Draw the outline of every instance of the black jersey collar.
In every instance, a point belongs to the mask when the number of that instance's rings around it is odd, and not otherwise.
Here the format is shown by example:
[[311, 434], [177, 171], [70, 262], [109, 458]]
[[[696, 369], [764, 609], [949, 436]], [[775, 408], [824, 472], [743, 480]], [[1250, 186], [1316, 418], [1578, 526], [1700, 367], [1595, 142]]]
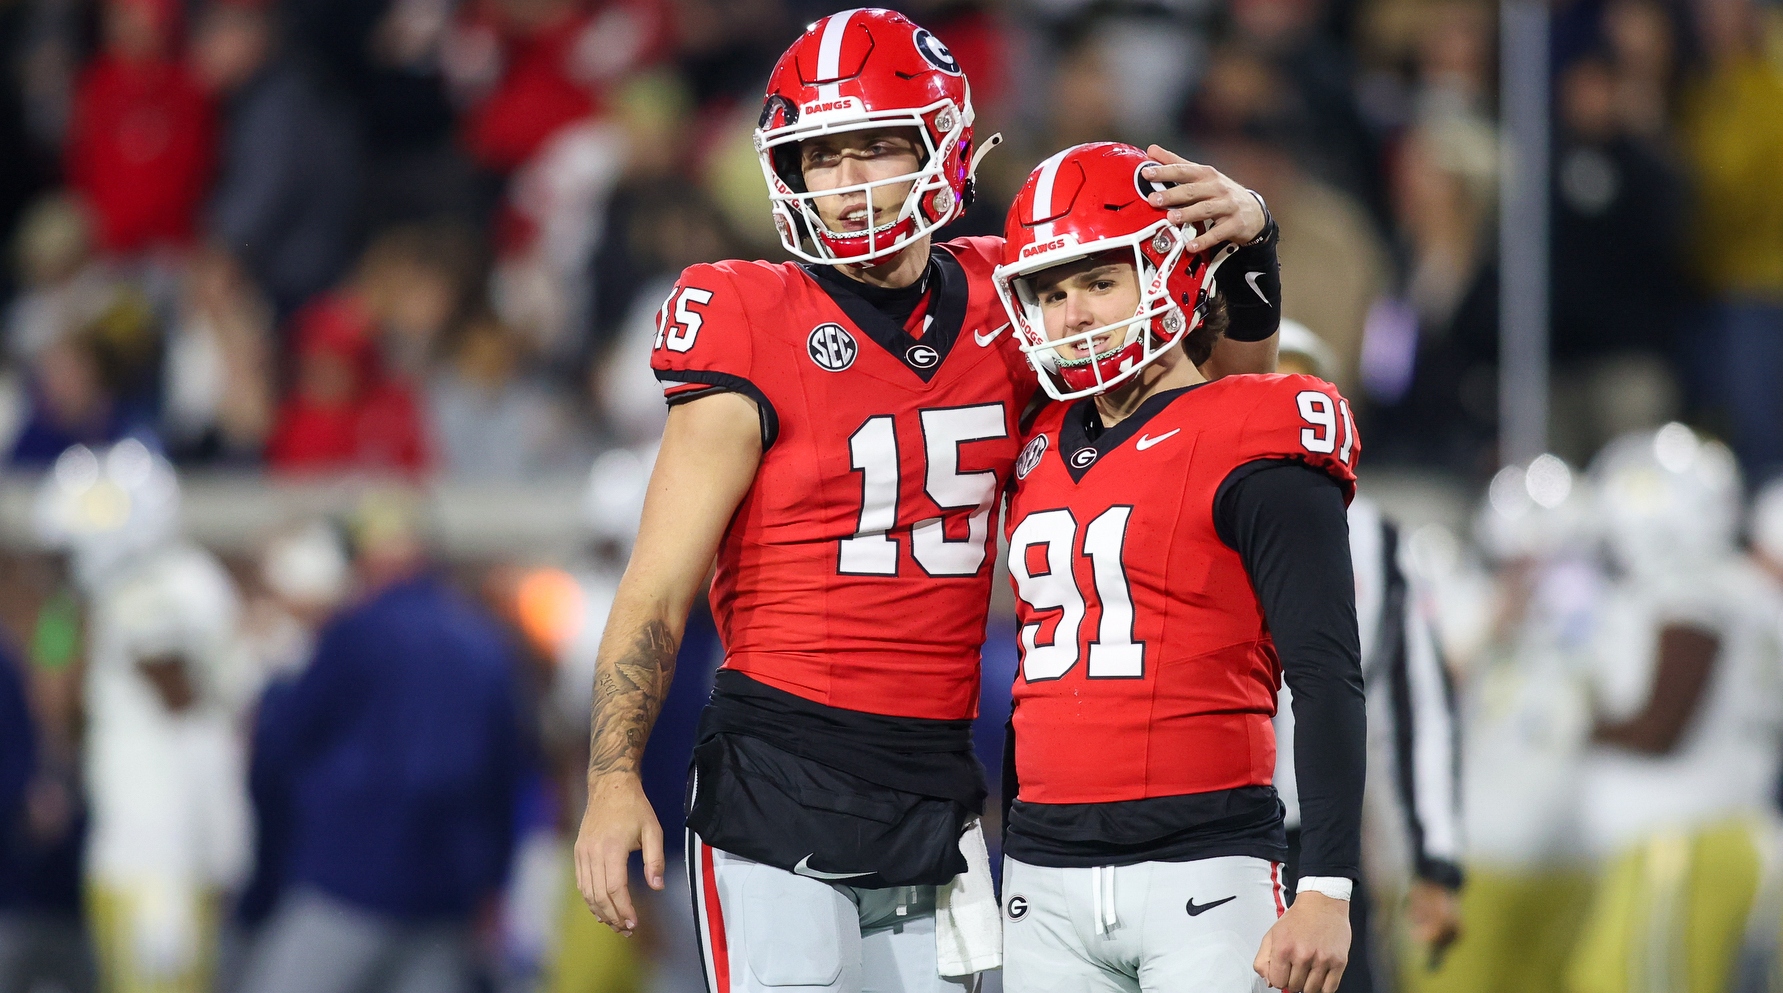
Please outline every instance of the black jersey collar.
[[855, 326], [913, 372], [925, 383], [929, 382], [942, 365], [959, 335], [967, 311], [968, 285], [963, 269], [950, 253], [939, 247], [932, 247], [928, 275], [933, 295], [929, 312], [933, 321], [920, 339], [912, 337], [899, 322], [892, 320], [857, 290], [860, 284], [839, 272], [832, 266], [807, 264], [802, 266]]
[[1179, 397], [1208, 383], [1204, 382], [1160, 392], [1147, 398], [1134, 413], [1110, 428], [1104, 428], [1093, 396], [1075, 402], [1066, 413], [1060, 431], [1059, 457], [1075, 482], [1080, 482], [1090, 469], [1097, 464], [1102, 456], [1115, 449], [1143, 430], [1147, 423]]

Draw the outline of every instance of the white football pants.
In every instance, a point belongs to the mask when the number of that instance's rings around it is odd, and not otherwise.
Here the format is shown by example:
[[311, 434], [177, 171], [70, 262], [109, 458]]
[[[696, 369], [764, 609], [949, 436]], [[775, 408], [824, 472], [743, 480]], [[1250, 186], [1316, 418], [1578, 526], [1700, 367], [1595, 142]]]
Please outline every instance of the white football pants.
[[1252, 967], [1264, 935], [1285, 910], [1280, 864], [1252, 857], [1232, 856], [1181, 862], [1148, 862], [1124, 866], [1085, 868], [1036, 867], [1005, 857], [1002, 894], [1004, 911], [1004, 987], [1007, 993], [1250, 993], [1269, 989]]
[[824, 991], [839, 993], [969, 993], [977, 989], [977, 977], [943, 978], [938, 974], [935, 934], [935, 886], [861, 889], [776, 868], [709, 847], [690, 829], [686, 848], [699, 945], [710, 993], [790, 993]]

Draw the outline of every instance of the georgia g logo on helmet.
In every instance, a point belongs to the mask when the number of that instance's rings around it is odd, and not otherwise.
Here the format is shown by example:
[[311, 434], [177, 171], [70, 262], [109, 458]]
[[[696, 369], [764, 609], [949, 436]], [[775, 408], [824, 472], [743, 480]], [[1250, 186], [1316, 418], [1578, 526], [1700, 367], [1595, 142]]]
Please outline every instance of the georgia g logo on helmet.
[[918, 28], [914, 33], [913, 38], [918, 52], [935, 67], [950, 74], [961, 75], [962, 70], [946, 45], [926, 29]]

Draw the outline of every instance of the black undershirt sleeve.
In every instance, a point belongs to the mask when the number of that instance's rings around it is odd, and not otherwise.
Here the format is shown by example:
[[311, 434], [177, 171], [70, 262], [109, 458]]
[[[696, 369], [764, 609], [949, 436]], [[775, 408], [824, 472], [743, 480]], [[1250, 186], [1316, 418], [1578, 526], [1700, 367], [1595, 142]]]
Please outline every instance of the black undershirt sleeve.
[[1267, 339], [1279, 329], [1282, 301], [1278, 252], [1279, 229], [1272, 218], [1267, 218], [1264, 232], [1253, 243], [1241, 247], [1222, 262], [1214, 277], [1228, 314], [1228, 323], [1223, 336], [1236, 341], [1254, 342]]
[[1300, 875], [1359, 878], [1360, 826], [1365, 768], [1366, 717], [1345, 499], [1336, 481], [1321, 471], [1293, 461], [1263, 460], [1240, 466], [1221, 485], [1214, 502], [1216, 530], [1222, 540], [1240, 554], [1261, 605], [1293, 699], [1295, 726], [1295, 762], [1302, 815]]

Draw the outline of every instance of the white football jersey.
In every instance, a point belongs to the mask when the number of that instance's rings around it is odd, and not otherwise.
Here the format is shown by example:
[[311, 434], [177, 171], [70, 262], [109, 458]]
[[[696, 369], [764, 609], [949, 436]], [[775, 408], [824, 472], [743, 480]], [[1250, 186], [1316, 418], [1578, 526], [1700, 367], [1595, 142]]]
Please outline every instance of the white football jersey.
[[1561, 560], [1538, 567], [1522, 622], [1481, 652], [1464, 695], [1464, 821], [1471, 860], [1511, 871], [1527, 871], [1579, 859], [1578, 794], [1581, 761], [1590, 730], [1588, 687], [1589, 651], [1601, 612], [1603, 581], [1596, 568], [1582, 561]]
[[1612, 852], [1657, 829], [1690, 827], [1767, 807], [1777, 786], [1780, 739], [1783, 732], [1783, 602], [1769, 579], [1746, 559], [1730, 555], [1714, 563], [1615, 586], [1609, 598], [1593, 651], [1592, 690], [1603, 720], [1624, 720], [1641, 711], [1650, 696], [1660, 631], [1671, 625], [1697, 626], [1716, 634], [1720, 643], [1713, 674], [1675, 749], [1664, 756], [1648, 756], [1597, 745], [1588, 752], [1582, 798], [1587, 839], [1600, 854]]
[[[92, 593], [88, 630], [86, 768], [92, 823], [87, 853], [89, 875], [102, 881], [134, 883], [149, 878], [198, 887], [229, 887], [244, 879], [251, 861], [251, 824], [246, 787], [246, 757], [237, 723], [242, 705], [242, 685], [252, 685], [251, 667], [237, 636], [239, 603], [232, 581], [216, 558], [195, 546], [177, 544], [141, 555], [117, 570]], [[169, 712], [137, 664], [140, 658], [174, 654], [185, 661], [197, 698], [191, 707], [178, 713]]]

